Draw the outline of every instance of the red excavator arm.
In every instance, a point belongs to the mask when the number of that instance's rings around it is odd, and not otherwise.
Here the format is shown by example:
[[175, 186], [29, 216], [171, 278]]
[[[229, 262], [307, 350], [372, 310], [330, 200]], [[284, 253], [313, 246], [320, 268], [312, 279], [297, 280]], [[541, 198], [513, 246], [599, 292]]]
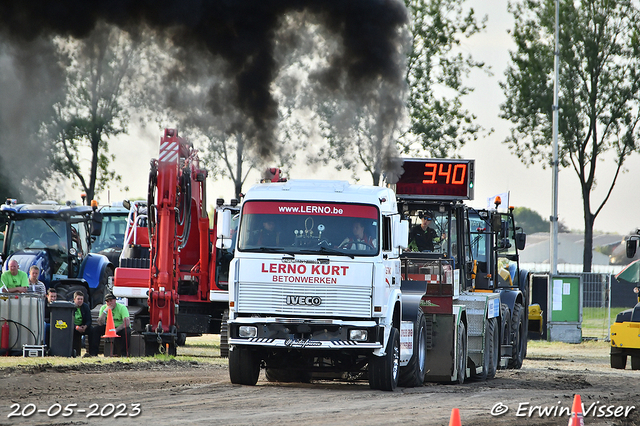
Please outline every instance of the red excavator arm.
[[206, 210], [206, 195], [205, 184], [207, 171], [200, 167], [197, 152], [188, 141], [178, 136], [176, 129], [166, 129], [161, 141], [158, 159], [151, 162], [148, 199], [150, 254], [150, 285], [148, 297], [150, 320], [146, 331], [155, 333], [162, 342], [174, 349], [179, 329], [177, 318], [180, 303], [209, 303], [209, 291], [216, 289], [215, 281], [215, 240], [215, 231], [210, 236], [209, 220]]

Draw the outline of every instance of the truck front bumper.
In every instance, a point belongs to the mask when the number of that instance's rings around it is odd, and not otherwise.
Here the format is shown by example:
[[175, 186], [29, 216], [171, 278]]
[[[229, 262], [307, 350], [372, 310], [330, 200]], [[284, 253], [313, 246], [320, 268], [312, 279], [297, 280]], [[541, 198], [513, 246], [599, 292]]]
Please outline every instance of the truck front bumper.
[[[382, 348], [384, 328], [379, 326], [375, 321], [351, 321], [324, 319], [275, 318], [247, 318], [241, 317], [229, 322], [229, 344], [279, 348], [312, 349], [326, 349], [330, 350], [349, 349], [362, 349], [373, 350]], [[247, 330], [254, 333], [247, 336]]]

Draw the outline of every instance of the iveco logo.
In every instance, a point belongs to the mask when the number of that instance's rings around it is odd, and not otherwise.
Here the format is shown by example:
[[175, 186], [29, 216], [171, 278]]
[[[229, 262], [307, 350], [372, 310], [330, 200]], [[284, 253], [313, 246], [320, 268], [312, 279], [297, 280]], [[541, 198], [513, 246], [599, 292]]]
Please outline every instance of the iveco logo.
[[286, 296], [286, 305], [310, 305], [317, 306], [321, 305], [322, 301], [320, 297], [314, 296], [294, 296], [288, 295], [290, 296]]

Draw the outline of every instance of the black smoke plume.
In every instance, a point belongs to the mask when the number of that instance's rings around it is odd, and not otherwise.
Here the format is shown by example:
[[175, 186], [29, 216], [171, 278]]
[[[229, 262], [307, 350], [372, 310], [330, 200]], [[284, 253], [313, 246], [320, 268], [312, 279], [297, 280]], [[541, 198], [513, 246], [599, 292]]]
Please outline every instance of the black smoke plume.
[[170, 39], [177, 46], [191, 52], [206, 51], [224, 60], [227, 66], [226, 75], [235, 88], [235, 99], [229, 99], [247, 118], [247, 125], [254, 129], [252, 137], [260, 155], [267, 155], [272, 152], [277, 115], [277, 104], [270, 92], [270, 86], [278, 72], [278, 64], [274, 56], [277, 28], [280, 20], [286, 13], [306, 11], [316, 16], [319, 22], [342, 40], [343, 45], [339, 55], [333, 56], [325, 73], [335, 81], [346, 81], [354, 91], [367, 82], [386, 81], [400, 86], [404, 77], [400, 57], [402, 53], [401, 28], [407, 19], [407, 13], [402, 0], [107, 0], [99, 1], [77, 0], [1, 0], [0, 5], [0, 32], [5, 39], [23, 42], [58, 35], [82, 38], [88, 35], [101, 20], [133, 33], [144, 26]]

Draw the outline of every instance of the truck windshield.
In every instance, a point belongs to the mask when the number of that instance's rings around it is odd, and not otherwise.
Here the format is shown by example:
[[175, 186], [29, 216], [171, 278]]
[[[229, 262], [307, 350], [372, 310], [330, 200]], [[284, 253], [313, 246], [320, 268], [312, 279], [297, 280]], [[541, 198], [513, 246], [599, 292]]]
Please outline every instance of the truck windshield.
[[315, 252], [325, 255], [329, 253], [364, 256], [372, 256], [378, 254], [379, 228], [379, 209], [374, 205], [308, 202], [254, 201], [247, 201], [243, 206], [239, 232], [238, 247], [239, 251], [262, 251], [307, 254]]

